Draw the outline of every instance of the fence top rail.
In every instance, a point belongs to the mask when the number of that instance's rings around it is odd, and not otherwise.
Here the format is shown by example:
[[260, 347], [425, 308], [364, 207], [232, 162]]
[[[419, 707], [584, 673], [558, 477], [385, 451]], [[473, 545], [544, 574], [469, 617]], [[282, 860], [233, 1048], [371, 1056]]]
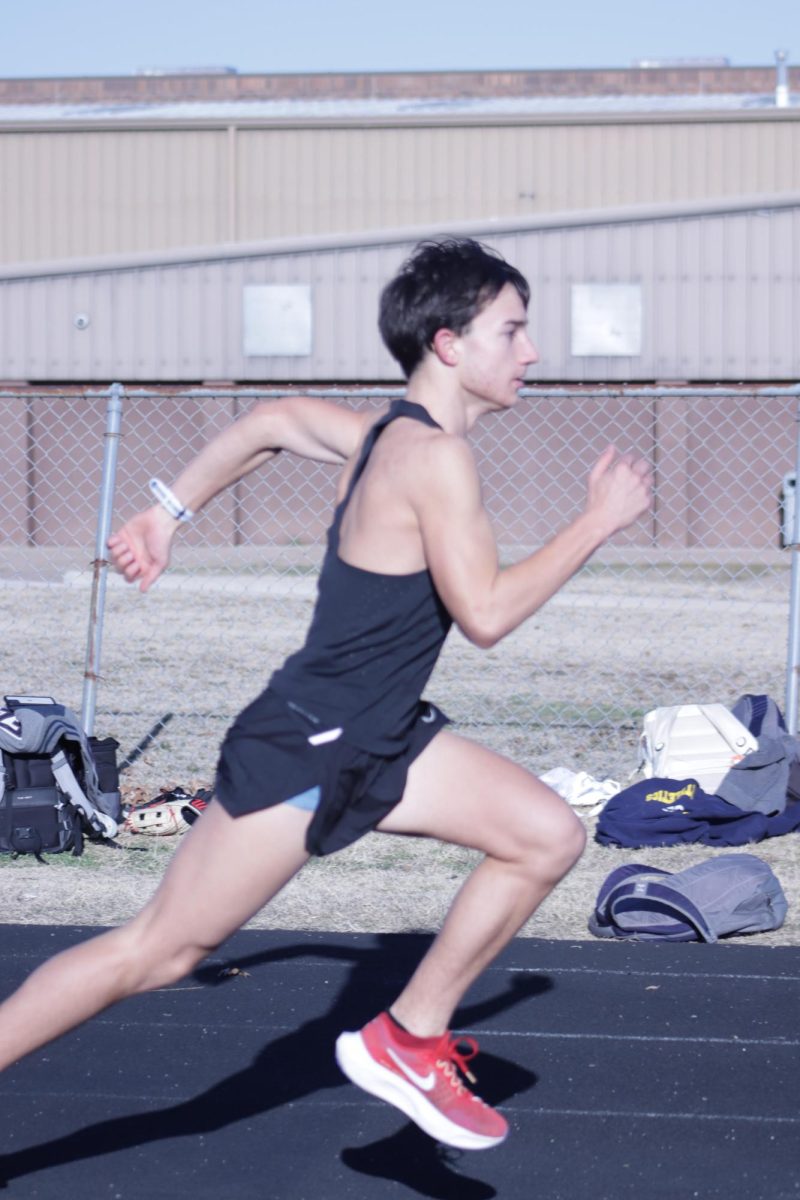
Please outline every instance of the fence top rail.
[[[15, 390], [0, 390], [0, 399], [13, 399], [43, 397], [63, 397], [105, 398], [112, 394], [124, 397], [144, 399], [173, 398], [279, 398], [304, 395], [320, 398], [364, 398], [395, 399], [405, 396], [405, 387], [361, 386], [293, 387], [197, 387], [166, 389], [129, 388], [116, 384], [110, 388], [44, 389], [23, 388]], [[560, 398], [578, 395], [590, 398], [619, 397], [645, 398], [674, 397], [730, 397], [737, 396], [790, 397], [800, 398], [800, 383], [781, 386], [750, 386], [746, 384], [735, 386], [667, 386], [661, 385], [629, 386], [588, 386], [584, 385], [526, 386], [519, 392], [522, 398]]]

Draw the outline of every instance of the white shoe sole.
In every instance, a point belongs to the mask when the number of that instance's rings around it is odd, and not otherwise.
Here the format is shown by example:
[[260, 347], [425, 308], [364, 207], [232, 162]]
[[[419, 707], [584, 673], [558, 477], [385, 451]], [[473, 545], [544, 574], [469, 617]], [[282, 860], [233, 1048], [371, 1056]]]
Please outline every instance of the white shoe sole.
[[479, 1150], [491, 1148], [503, 1142], [506, 1135], [496, 1136], [483, 1135], [464, 1128], [449, 1120], [416, 1089], [389, 1070], [376, 1063], [367, 1049], [359, 1032], [342, 1033], [336, 1041], [336, 1060], [343, 1073], [355, 1084], [367, 1092], [395, 1106], [431, 1137], [447, 1145], [464, 1150]]

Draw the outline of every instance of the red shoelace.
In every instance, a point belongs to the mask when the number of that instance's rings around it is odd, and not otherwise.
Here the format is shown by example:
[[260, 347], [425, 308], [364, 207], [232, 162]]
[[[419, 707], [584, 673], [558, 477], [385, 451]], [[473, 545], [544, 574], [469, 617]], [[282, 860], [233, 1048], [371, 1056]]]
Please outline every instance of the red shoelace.
[[437, 1059], [437, 1065], [441, 1067], [448, 1076], [452, 1085], [458, 1089], [466, 1090], [458, 1072], [474, 1085], [477, 1081], [467, 1065], [477, 1054], [479, 1049], [477, 1041], [470, 1037], [456, 1037], [446, 1034], [441, 1048], [444, 1052], [444, 1056]]

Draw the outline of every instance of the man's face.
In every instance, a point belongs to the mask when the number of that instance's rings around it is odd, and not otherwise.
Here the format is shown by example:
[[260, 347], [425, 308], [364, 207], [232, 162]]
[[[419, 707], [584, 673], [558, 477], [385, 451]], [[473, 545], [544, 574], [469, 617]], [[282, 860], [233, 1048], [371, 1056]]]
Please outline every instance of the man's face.
[[538, 354], [528, 334], [526, 309], [516, 289], [507, 283], [494, 299], [482, 309], [456, 341], [462, 387], [490, 409], [507, 408], [515, 403], [519, 389], [523, 386], [526, 369], [538, 361]]

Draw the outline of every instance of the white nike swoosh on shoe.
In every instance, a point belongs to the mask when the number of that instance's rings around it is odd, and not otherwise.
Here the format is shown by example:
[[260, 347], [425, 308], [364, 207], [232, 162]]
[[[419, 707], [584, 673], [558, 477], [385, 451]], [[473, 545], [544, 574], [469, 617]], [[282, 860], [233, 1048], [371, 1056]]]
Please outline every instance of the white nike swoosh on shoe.
[[391, 1048], [387, 1046], [387, 1052], [394, 1062], [408, 1079], [415, 1085], [424, 1091], [432, 1091], [435, 1085], [435, 1075], [432, 1070], [427, 1076], [422, 1076], [417, 1073], [393, 1052]]

